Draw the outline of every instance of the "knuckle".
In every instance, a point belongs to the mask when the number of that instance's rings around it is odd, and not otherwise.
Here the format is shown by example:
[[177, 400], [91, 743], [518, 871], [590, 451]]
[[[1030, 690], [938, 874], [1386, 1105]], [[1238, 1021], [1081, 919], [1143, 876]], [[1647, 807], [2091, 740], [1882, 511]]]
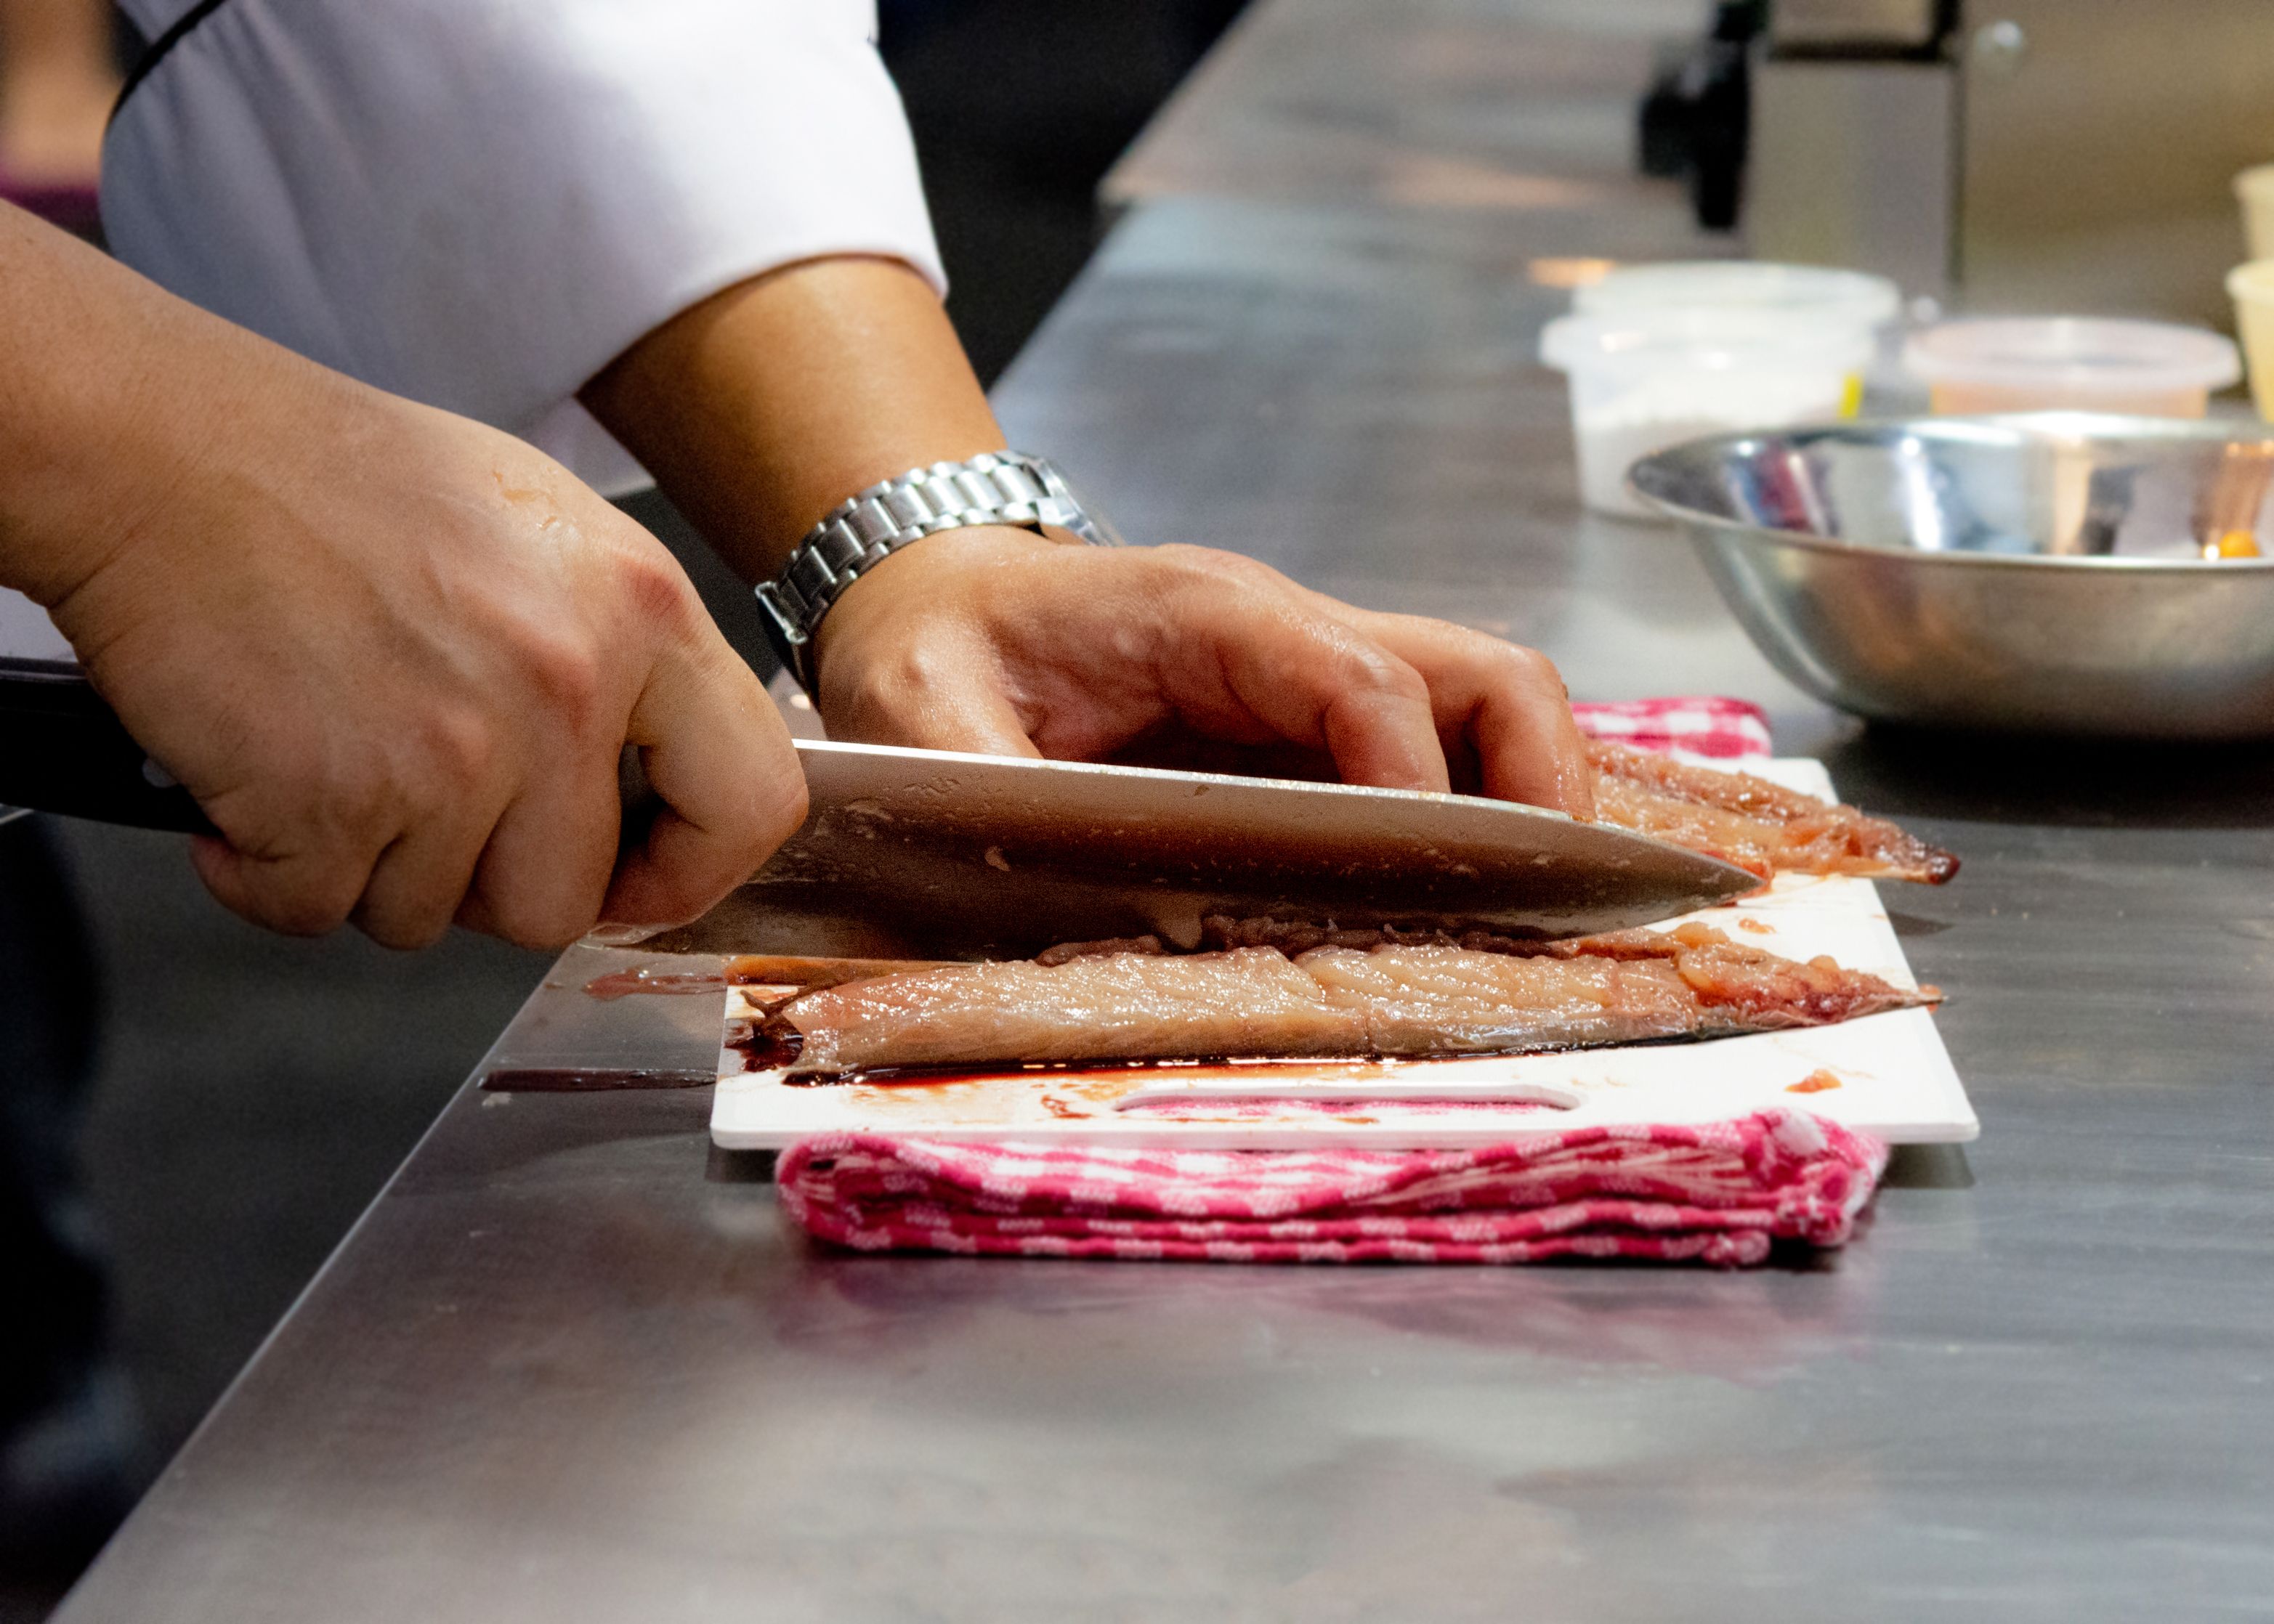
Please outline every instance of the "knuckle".
[[422, 764], [433, 777], [444, 797], [453, 801], [486, 779], [496, 754], [495, 734], [486, 718], [469, 709], [436, 713], [424, 719], [419, 744]]
[[310, 937], [328, 935], [354, 916], [370, 875], [370, 865], [355, 855], [372, 848], [364, 832], [376, 823], [368, 786], [379, 775], [358, 777], [354, 790], [344, 790], [328, 773], [320, 772], [291, 795], [231, 796], [207, 808], [232, 854], [228, 880], [215, 890], [228, 907], [251, 922], [280, 934]]
[[449, 923], [448, 917], [364, 909], [355, 914], [356, 926], [371, 940], [389, 950], [409, 951], [429, 947], [442, 937]]
[[686, 574], [665, 547], [643, 531], [629, 544], [620, 550], [615, 563], [616, 583], [625, 598], [629, 611], [643, 622], [676, 632], [694, 624], [703, 614], [699, 600]]
[[1179, 570], [1209, 583], [1228, 583], [1252, 588], [1279, 587], [1284, 580], [1279, 572], [1253, 557], [1220, 549], [1182, 544], [1172, 544], [1159, 550], [1168, 562]]
[[757, 871], [805, 823], [809, 808], [809, 792], [802, 780], [795, 780], [772, 793], [754, 811], [730, 867], [730, 883], [737, 883]]
[[1538, 650], [1522, 645], [1502, 643], [1501, 659], [1509, 680], [1521, 685], [1538, 688], [1551, 693], [1562, 694], [1568, 691], [1559, 669], [1552, 659]]
[[584, 638], [554, 635], [533, 640], [522, 654], [524, 674], [546, 711], [574, 737], [583, 737], [595, 726], [600, 716], [608, 686], [607, 661], [600, 650]]
[[585, 935], [598, 921], [597, 912], [589, 912], [576, 917], [571, 923], [565, 915], [548, 920], [534, 920], [507, 938], [514, 945], [537, 951], [555, 951], [567, 948]]
[[1369, 639], [1332, 623], [1325, 623], [1324, 631], [1341, 653], [1345, 668], [1344, 680], [1350, 686], [1380, 695], [1427, 701], [1430, 694], [1427, 681], [1412, 665]]
[[354, 881], [341, 875], [326, 874], [278, 885], [252, 898], [251, 914], [254, 921], [280, 934], [312, 938], [329, 934], [349, 920], [358, 897]]
[[1532, 676], [1553, 674], [1556, 668], [1548, 658], [1535, 649], [1494, 638], [1490, 643], [1495, 657], [1503, 666], [1515, 674]]
[[1432, 696], [1427, 680], [1419, 673], [1401, 660], [1385, 657], [1374, 662], [1374, 680], [1378, 691], [1404, 700], [1427, 705]]
[[954, 652], [920, 635], [876, 658], [855, 664], [840, 661], [834, 668], [825, 665], [821, 673], [825, 714], [846, 718], [847, 736], [879, 741], [898, 737], [895, 727], [926, 710], [938, 695], [954, 688], [960, 662]]
[[277, 825], [279, 838], [289, 838], [291, 831], [312, 832], [322, 842], [344, 846], [365, 843], [400, 804], [406, 777], [395, 751], [384, 748], [335, 751], [297, 789], [294, 806]]
[[486, 911], [488, 932], [520, 947], [542, 950], [564, 948], [586, 934], [599, 920], [598, 898], [581, 905], [563, 900], [543, 901], [529, 898], [492, 898]]
[[[378, 838], [398, 799], [395, 792], [395, 775], [378, 760], [336, 759], [313, 765], [295, 778], [275, 778], [255, 793], [210, 802], [206, 808], [234, 852], [251, 864], [262, 896], [280, 903], [285, 896], [303, 897], [317, 885], [310, 875], [339, 876], [320, 890], [327, 898], [346, 881], [346, 853], [375, 851], [384, 842]], [[337, 898], [342, 919], [356, 899], [351, 891]]]

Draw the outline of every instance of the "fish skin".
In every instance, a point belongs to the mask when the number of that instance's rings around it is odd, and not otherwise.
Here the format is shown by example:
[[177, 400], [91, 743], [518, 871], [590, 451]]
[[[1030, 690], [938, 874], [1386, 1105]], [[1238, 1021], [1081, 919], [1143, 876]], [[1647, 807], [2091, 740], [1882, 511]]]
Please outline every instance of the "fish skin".
[[1806, 965], [1732, 942], [1708, 928], [1691, 924], [1670, 932], [1641, 931], [1485, 951], [1434, 942], [1314, 946], [1293, 955], [1266, 944], [1189, 954], [1096, 953], [1049, 964], [1029, 961], [952, 966], [843, 983], [790, 1000], [774, 1015], [802, 1040], [794, 1073], [829, 1073], [887, 1067], [1266, 1056], [1278, 1058], [1401, 1056], [1531, 1051], [1808, 1026], [1934, 1001], [1935, 994], [1910, 991], [1821, 959]]
[[1308, 1056], [1363, 1052], [1363, 1020], [1357, 1012], [1321, 1000], [1316, 981], [1276, 948], [1249, 948], [1218, 953], [1156, 955], [1125, 952], [1086, 955], [1058, 965], [1027, 960], [965, 965], [847, 983], [794, 999], [777, 1012], [802, 1039], [794, 1072], [831, 1071], [868, 1067], [1262, 1054]]

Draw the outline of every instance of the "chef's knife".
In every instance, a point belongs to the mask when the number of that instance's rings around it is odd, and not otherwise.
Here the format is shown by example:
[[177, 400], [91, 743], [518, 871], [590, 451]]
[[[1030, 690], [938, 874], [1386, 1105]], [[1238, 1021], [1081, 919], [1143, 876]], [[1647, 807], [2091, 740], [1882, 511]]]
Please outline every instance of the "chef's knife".
[[74, 664], [0, 656], [0, 806], [46, 811], [124, 825], [184, 832], [213, 833], [212, 826], [192, 799], [150, 761]]
[[[1536, 936], [1562, 936], [1645, 924], [1745, 893], [1759, 882], [1735, 866], [1612, 826], [1578, 823], [1558, 813], [1478, 797], [798, 740], [812, 808], [805, 825], [760, 872], [701, 921], [649, 940], [652, 951], [750, 951], [838, 957], [960, 959], [1028, 953], [1058, 942], [1156, 934], [1191, 946], [1209, 914], [1330, 920], [1343, 926], [1468, 924]], [[0, 802], [161, 829], [206, 830], [196, 804], [151, 764], [75, 668], [0, 661]]]

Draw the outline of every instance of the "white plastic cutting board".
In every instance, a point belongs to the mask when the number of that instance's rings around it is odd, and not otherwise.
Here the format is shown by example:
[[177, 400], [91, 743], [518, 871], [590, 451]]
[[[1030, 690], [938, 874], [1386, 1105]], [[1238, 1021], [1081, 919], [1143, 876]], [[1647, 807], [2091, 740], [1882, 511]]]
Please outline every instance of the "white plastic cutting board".
[[[1428, 1061], [1280, 1062], [1075, 1071], [1006, 1068], [998, 1075], [947, 1082], [789, 1086], [778, 1071], [746, 1071], [743, 1054], [723, 1045], [712, 1121], [712, 1139], [726, 1148], [776, 1149], [816, 1132], [862, 1132], [936, 1137], [1192, 1147], [1291, 1148], [1329, 1143], [1380, 1147], [1452, 1147], [1503, 1142], [1527, 1131], [1616, 1123], [1706, 1121], [1773, 1106], [1797, 1106], [1894, 1142], [1962, 1142], [1977, 1137], [1979, 1124], [1927, 1009], [1881, 1014], [1830, 1026], [1685, 1043]], [[1902, 986], [1916, 985], [1873, 883], [1856, 879], [1781, 876], [1768, 894], [1685, 916], [1722, 929], [1733, 940], [1802, 960], [1821, 954]], [[1789, 787], [1828, 797], [1829, 776], [1815, 760], [1784, 759], [1747, 767]], [[770, 1000], [766, 989], [733, 988], [727, 1002], [727, 1033], [736, 1032]]]

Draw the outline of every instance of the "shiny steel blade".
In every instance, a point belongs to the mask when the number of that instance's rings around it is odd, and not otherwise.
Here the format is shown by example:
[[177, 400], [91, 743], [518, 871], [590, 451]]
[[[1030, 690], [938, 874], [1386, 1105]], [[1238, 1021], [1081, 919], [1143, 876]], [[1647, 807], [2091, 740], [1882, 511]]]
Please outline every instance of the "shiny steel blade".
[[1330, 920], [1346, 926], [1461, 923], [1547, 937], [1621, 929], [1670, 917], [1755, 890], [1758, 879], [1736, 867], [1623, 830], [1576, 822], [1562, 814], [1476, 797], [798, 740], [812, 804], [807, 823], [760, 873], [696, 924], [653, 939], [653, 950], [937, 959], [1024, 956], [1059, 942], [1155, 934], [1189, 947], [1208, 914]]

